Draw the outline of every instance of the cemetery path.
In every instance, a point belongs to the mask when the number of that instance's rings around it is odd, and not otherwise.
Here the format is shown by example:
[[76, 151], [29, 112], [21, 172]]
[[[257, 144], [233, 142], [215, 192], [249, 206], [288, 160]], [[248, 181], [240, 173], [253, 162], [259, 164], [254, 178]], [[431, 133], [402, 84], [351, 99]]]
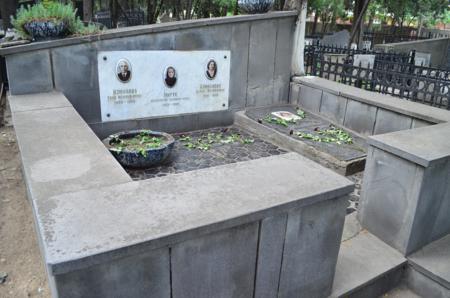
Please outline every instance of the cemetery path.
[[[25, 186], [22, 178], [20, 157], [14, 131], [12, 127], [1, 127], [0, 130], [0, 298], [45, 297], [51, 297], [50, 292], [48, 288], [45, 271], [34, 230], [34, 226], [31, 207], [27, 199]], [[4, 273], [8, 276], [3, 280]]]

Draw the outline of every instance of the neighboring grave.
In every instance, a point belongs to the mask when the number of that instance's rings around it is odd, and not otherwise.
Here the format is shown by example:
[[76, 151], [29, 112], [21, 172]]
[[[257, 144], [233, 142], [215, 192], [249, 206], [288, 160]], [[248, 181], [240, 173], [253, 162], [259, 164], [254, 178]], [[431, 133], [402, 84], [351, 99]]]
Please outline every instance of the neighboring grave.
[[360, 66], [358, 67], [373, 69], [373, 67], [375, 60], [375, 55], [365, 54], [355, 54], [354, 56], [353, 65], [356, 66]]
[[350, 38], [350, 34], [347, 30], [343, 30], [330, 35], [324, 36], [321, 41], [321, 45], [336, 46], [343, 47], [347, 47]]
[[99, 83], [102, 121], [111, 121], [202, 112], [228, 110], [229, 83], [230, 73], [230, 51], [111, 51], [109, 52], [99, 52], [98, 57]]
[[415, 55], [415, 64], [416, 66], [420, 66], [429, 67], [430, 65], [431, 58], [431, 54], [429, 53], [420, 52], [416, 52]]

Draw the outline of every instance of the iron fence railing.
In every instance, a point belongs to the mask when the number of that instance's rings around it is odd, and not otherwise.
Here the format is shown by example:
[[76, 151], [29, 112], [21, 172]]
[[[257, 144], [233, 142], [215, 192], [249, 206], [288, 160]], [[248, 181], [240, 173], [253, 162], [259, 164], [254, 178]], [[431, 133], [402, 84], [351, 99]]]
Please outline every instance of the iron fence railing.
[[354, 65], [351, 55], [344, 58], [338, 58], [326, 57], [323, 53], [322, 55], [309, 57], [310, 60], [305, 62], [310, 65], [306, 68], [307, 75], [313, 75], [371, 91], [387, 94], [413, 101], [433, 106], [450, 110], [450, 71], [414, 65], [414, 63], [410, 63], [387, 61], [378, 61], [373, 65]]

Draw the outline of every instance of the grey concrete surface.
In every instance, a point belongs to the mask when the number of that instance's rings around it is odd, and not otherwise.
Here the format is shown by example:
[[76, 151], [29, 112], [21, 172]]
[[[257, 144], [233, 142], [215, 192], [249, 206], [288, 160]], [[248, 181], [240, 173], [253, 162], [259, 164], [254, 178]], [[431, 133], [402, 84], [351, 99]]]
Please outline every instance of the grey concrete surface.
[[[303, 141], [292, 137], [287, 133], [268, 126], [259, 124], [256, 120], [249, 117], [242, 111], [235, 114], [235, 125], [241, 127], [282, 148], [299, 153], [343, 175], [350, 175], [358, 171], [362, 171], [364, 167], [365, 155], [364, 150], [356, 150], [344, 148], [342, 153], [339, 148], [329, 148], [318, 145], [314, 146], [309, 143]], [[304, 128], [318, 126], [326, 126], [328, 122], [314, 115], [312, 115]], [[358, 136], [353, 136], [358, 139], [358, 146], [364, 147], [364, 140]], [[280, 110], [288, 110], [293, 109], [293, 106], [279, 106]], [[254, 111], [252, 108], [246, 111], [249, 112]], [[289, 132], [289, 127], [285, 129]]]
[[[61, 94], [51, 93], [47, 95], [41, 94], [44, 104], [54, 98], [56, 106], [37, 110], [32, 109], [37, 106], [38, 100], [28, 95], [8, 97], [11, 104], [14, 125], [20, 149], [25, 179], [33, 200], [47, 200], [50, 196], [66, 192], [119, 183], [129, 182], [131, 179], [72, 107], [67, 107]], [[31, 98], [31, 110], [27, 111], [22, 102]]]
[[18, 95], [32, 93], [36, 93], [49, 92], [54, 88], [51, 66], [50, 52], [47, 50], [42, 50], [40, 51], [36, 51], [32, 53], [16, 54], [10, 55], [6, 60], [8, 81], [9, 83], [9, 90], [11, 94]]
[[56, 108], [72, 107], [72, 106], [65, 96], [58, 92], [51, 92], [47, 93], [41, 93], [24, 95], [16, 96], [8, 95], [8, 100], [12, 111], [16, 112], [23, 112]]
[[260, 233], [258, 251], [258, 258], [255, 285], [255, 297], [264, 298], [277, 298], [279, 285], [283, 251], [285, 239], [287, 220], [287, 214], [283, 214], [277, 216], [269, 217], [262, 220], [260, 224]]
[[440, 38], [421, 40], [405, 42], [382, 44], [378, 44], [373, 47], [377, 50], [382, 50], [388, 52], [392, 51], [393, 52], [408, 53], [413, 50], [418, 52], [422, 52], [431, 54], [431, 67], [443, 68], [447, 63], [447, 57], [448, 49], [450, 45], [450, 38]]
[[405, 277], [405, 281], [409, 288], [422, 297], [426, 298], [430, 297], [435, 298], [446, 298], [450, 297], [450, 289], [444, 287], [438, 283], [437, 283], [419, 271], [415, 270], [415, 268], [409, 265], [406, 270]]
[[416, 208], [421, 185], [420, 180], [423, 175], [424, 170], [420, 167], [396, 156], [381, 150], [369, 148], [361, 196], [360, 200], [358, 216], [363, 227], [367, 228], [372, 233], [377, 236], [390, 245], [405, 253], [407, 248], [412, 229], [412, 221], [416, 212]]
[[[5, 55], [12, 73], [9, 77], [10, 84], [14, 87], [16, 82], [22, 88], [29, 88], [20, 93], [48, 92], [54, 88], [64, 94], [82, 117], [93, 129], [96, 133], [103, 136], [118, 125], [112, 122], [102, 123], [101, 119], [97, 67], [97, 51], [154, 50], [231, 50], [230, 92], [229, 99], [230, 112], [243, 108], [247, 105], [260, 106], [288, 101], [290, 75], [291, 47], [295, 15], [291, 12], [277, 12], [255, 16], [243, 16], [191, 21], [186, 21], [135, 27], [108, 31], [96, 38], [88, 37], [81, 39], [75, 38], [39, 43], [32, 43], [26, 47], [16, 47], [15, 56], [8, 51], [0, 50], [0, 55]], [[125, 127], [141, 127], [145, 125], [159, 125], [155, 119], [140, 119], [119, 122]], [[20, 84], [23, 78], [22, 71], [25, 64], [32, 69], [27, 84]], [[210, 119], [219, 121], [210, 121], [212, 126], [222, 125], [224, 117], [215, 117], [211, 113]], [[42, 86], [42, 82], [47, 77], [51, 78], [48, 85]], [[32, 52], [40, 48], [47, 48], [36, 55]], [[197, 128], [210, 128], [197, 123], [193, 126]], [[182, 130], [184, 126], [177, 126], [176, 130]], [[49, 57], [37, 57], [42, 53]], [[194, 121], [201, 120], [193, 117]]]
[[254, 290], [254, 279], [256, 263], [256, 254], [258, 242], [258, 223], [252, 223], [231, 229], [207, 235], [200, 238], [189, 240], [175, 245], [171, 248], [172, 298], [224, 297], [243, 298], [252, 297]]
[[334, 122], [338, 124], [343, 125], [346, 112], [347, 104], [347, 99], [325, 91], [323, 91], [320, 109], [319, 113]]
[[[275, 65], [275, 63], [269, 63], [275, 61], [277, 26], [277, 19], [269, 22], [265, 21], [260, 21], [255, 23], [251, 26], [249, 50], [249, 61], [247, 81], [247, 106], [264, 106], [272, 104], [274, 99], [273, 97], [274, 87], [273, 77]], [[269, 44], [265, 42], [270, 41]]]
[[146, 297], [171, 298], [170, 269], [169, 248], [162, 248], [131, 257], [119, 259], [112, 262], [97, 265], [90, 267], [85, 270], [80, 270], [56, 276], [55, 281], [58, 296], [62, 298], [87, 298], [110, 297]]
[[[148, 250], [222, 229], [267, 217], [298, 207], [342, 196], [352, 191], [353, 184], [348, 180], [295, 153], [288, 154], [210, 168], [153, 179], [58, 195], [47, 200], [37, 202], [39, 225], [45, 239], [46, 258], [55, 274], [84, 267], [106, 258], [124, 256], [143, 249]], [[85, 218], [90, 218], [89, 225], [85, 224]], [[94, 259], [92, 255], [100, 255]]]
[[293, 77], [292, 82], [320, 89], [335, 95], [339, 95], [345, 98], [351, 99], [377, 107], [422, 120], [435, 124], [445, 122], [450, 122], [450, 112], [446, 110], [433, 107], [397, 98], [389, 95], [372, 92], [351, 86], [321, 78], [312, 76], [305, 76], [301, 77]]
[[450, 123], [436, 125], [369, 137], [369, 149], [361, 198], [359, 217], [363, 226], [404, 254], [407, 255], [442, 237], [450, 232], [450, 219], [448, 215], [450, 211], [450, 188], [448, 184], [450, 177], [450, 145], [448, 138], [442, 137], [450, 132]]
[[377, 108], [373, 106], [367, 104], [352, 100], [348, 100], [345, 118], [344, 122], [344, 126], [365, 136], [373, 135], [374, 126], [377, 113]]
[[379, 297], [388, 298], [423, 298], [423, 297], [412, 291], [406, 284], [402, 283], [401, 284], [388, 292], [381, 296]]
[[300, 90], [299, 99], [299, 105], [306, 110], [314, 113], [318, 113], [321, 105], [322, 91], [321, 89], [313, 88], [310, 87], [305, 85], [306, 86], [301, 86]]
[[447, 135], [450, 130], [450, 122], [436, 125], [418, 128], [413, 130], [405, 130], [382, 135], [371, 136], [368, 140], [368, 143], [373, 146], [394, 154], [400, 157], [425, 167], [432, 166], [439, 163], [444, 162], [449, 158], [450, 150], [450, 139], [442, 136]]
[[331, 292], [344, 221], [347, 198], [342, 196], [339, 200], [335, 200], [331, 203], [326, 201], [297, 210], [294, 209], [288, 212], [288, 216], [281, 273], [278, 297], [282, 298], [299, 297], [327, 297]]
[[410, 129], [412, 125], [412, 118], [407, 116], [402, 115], [391, 111], [379, 108], [377, 114], [373, 135], [383, 134], [396, 131]]
[[450, 234], [439, 239], [433, 242], [407, 257], [409, 262], [413, 268], [445, 288], [450, 292]]
[[[382, 241], [363, 229], [357, 236], [346, 241], [342, 242], [339, 253], [332, 293], [330, 297], [376, 297], [384, 293], [394, 286], [401, 279], [402, 273], [402, 266], [406, 263], [406, 259], [397, 251]], [[387, 275], [392, 282], [382, 278]]]

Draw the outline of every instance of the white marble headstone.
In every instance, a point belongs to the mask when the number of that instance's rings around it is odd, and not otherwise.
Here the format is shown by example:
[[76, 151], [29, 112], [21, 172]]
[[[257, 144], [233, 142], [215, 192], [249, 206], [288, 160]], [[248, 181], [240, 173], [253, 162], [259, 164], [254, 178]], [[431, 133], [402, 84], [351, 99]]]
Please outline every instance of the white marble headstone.
[[[229, 99], [230, 51], [110, 51], [98, 53], [98, 71], [102, 121], [112, 121], [191, 113], [227, 110]], [[208, 65], [211, 69], [208, 73]]]
[[365, 54], [355, 54], [354, 56], [353, 65], [355, 66], [359, 66], [363, 68], [368, 68], [373, 69], [373, 67], [375, 59], [375, 55]]
[[430, 53], [416, 52], [415, 55], [415, 64], [416, 66], [420, 66], [429, 67], [430, 65], [431, 55]]

